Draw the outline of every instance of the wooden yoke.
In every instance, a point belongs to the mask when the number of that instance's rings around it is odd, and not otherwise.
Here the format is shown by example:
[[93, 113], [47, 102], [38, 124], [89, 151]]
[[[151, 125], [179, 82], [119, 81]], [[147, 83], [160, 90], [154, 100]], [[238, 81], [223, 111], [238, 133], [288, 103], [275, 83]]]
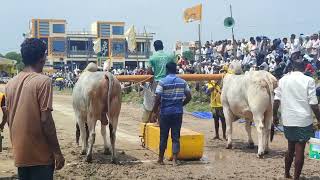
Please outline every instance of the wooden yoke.
[[[224, 75], [225, 74], [180, 74], [178, 76], [186, 81], [201, 81], [218, 80], [223, 79]], [[153, 80], [153, 75], [117, 75], [116, 78], [121, 82], [137, 82], [135, 83], [149, 82]]]

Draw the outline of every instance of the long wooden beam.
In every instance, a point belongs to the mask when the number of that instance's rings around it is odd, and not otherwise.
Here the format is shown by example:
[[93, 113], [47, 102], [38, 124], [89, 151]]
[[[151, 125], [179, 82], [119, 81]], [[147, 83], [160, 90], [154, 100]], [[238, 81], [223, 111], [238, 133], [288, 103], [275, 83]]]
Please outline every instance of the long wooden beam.
[[[219, 80], [223, 78], [224, 74], [182, 74], [177, 76], [187, 81], [204, 81], [215, 80]], [[153, 75], [117, 75], [116, 78], [121, 82], [149, 82], [153, 80]]]

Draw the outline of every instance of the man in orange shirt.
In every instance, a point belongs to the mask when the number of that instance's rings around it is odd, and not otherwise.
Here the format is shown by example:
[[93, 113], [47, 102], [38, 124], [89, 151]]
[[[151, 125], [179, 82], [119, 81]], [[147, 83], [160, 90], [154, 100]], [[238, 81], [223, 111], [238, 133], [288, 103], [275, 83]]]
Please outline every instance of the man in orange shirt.
[[18, 169], [18, 173], [19, 179], [23, 180], [44, 179], [48, 180], [53, 179], [54, 169], [58, 170], [63, 167], [65, 161], [61, 152], [52, 115], [52, 100], [53, 92], [51, 79], [47, 76], [43, 75], [42, 71], [45, 64], [47, 47], [45, 43], [39, 39], [33, 38], [25, 40], [21, 46], [21, 50], [22, 60], [25, 65], [25, 69], [7, 83], [5, 90], [7, 111], [7, 119], [9, 127], [12, 146], [15, 164]]

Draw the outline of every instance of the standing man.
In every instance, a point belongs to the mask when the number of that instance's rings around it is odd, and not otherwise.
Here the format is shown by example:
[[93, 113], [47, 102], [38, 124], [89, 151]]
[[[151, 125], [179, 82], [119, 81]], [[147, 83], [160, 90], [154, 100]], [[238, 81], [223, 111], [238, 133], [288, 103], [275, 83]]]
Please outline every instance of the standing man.
[[303, 74], [305, 67], [301, 56], [296, 56], [299, 58], [292, 58], [294, 71], [288, 74], [279, 80], [279, 85], [275, 92], [274, 110], [273, 114], [274, 118], [274, 123], [276, 126], [279, 122], [277, 115], [278, 110], [281, 102], [281, 114], [283, 122], [285, 136], [288, 141], [288, 149], [285, 156], [285, 178], [291, 178], [290, 173], [290, 169], [295, 156], [295, 163], [294, 179], [298, 180], [302, 170], [304, 162], [304, 152], [306, 143], [310, 138], [314, 136], [313, 125], [313, 116], [312, 112], [314, 113], [319, 123], [320, 119], [320, 115], [316, 93], [316, 88], [314, 79]]
[[170, 62], [166, 65], [168, 75], [164, 78], [160, 80], [158, 85], [156, 89], [156, 99], [153, 111], [157, 110], [160, 105], [160, 137], [159, 156], [158, 163], [162, 165], [164, 164], [163, 160], [165, 151], [166, 150], [169, 131], [171, 129], [172, 148], [173, 156], [173, 164], [177, 166], [177, 158], [180, 151], [180, 131], [182, 123], [183, 111], [183, 106], [187, 104], [191, 99], [191, 95], [190, 90], [186, 82], [182, 79], [176, 76], [176, 63]]
[[223, 112], [223, 107], [221, 103], [221, 89], [220, 80], [217, 82], [213, 81], [209, 81], [207, 88], [210, 93], [211, 97], [210, 98], [210, 105], [211, 107], [214, 120], [215, 131], [215, 135], [214, 139], [220, 139], [219, 132], [219, 119], [221, 122], [223, 135], [223, 139], [226, 140], [226, 125], [225, 118]]
[[175, 59], [173, 55], [168, 54], [163, 51], [164, 47], [162, 41], [157, 39], [154, 43], [154, 48], [156, 52], [150, 57], [149, 61], [148, 74], [153, 74], [154, 76], [154, 80], [151, 84], [147, 91], [150, 91], [147, 96], [144, 96], [144, 103], [143, 101], [144, 109], [142, 121], [145, 122], [148, 117], [152, 116], [152, 113], [158, 114], [158, 111], [152, 111], [152, 109], [154, 105], [155, 97], [154, 93], [158, 83], [160, 79], [164, 78], [167, 74], [166, 69], [166, 64], [170, 62], [175, 62]]
[[18, 175], [20, 180], [36, 180], [44, 179], [48, 180], [53, 179], [54, 169], [58, 170], [63, 167], [65, 161], [60, 149], [56, 133], [56, 130], [52, 115], [52, 100], [53, 92], [51, 79], [47, 76], [41, 74], [46, 60], [46, 53], [47, 47], [45, 43], [39, 39], [33, 38], [25, 40], [21, 45], [21, 50], [22, 60], [25, 66], [24, 70], [7, 83], [5, 90], [8, 120], [15, 164], [18, 168]]
[[0, 124], [0, 132], [3, 131], [5, 125], [7, 121], [6, 105], [5, 104], [5, 94], [0, 92], [0, 97], [1, 107], [3, 114], [2, 122]]

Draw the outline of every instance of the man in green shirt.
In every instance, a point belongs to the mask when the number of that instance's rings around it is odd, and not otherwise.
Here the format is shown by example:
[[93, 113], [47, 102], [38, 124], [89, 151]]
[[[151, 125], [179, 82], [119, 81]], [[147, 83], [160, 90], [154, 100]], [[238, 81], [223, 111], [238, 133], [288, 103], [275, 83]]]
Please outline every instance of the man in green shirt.
[[174, 55], [168, 54], [163, 51], [163, 44], [161, 40], [156, 40], [154, 43], [154, 48], [156, 52], [150, 57], [149, 62], [149, 72], [151, 72], [154, 76], [154, 80], [157, 82], [161, 79], [167, 76], [166, 68], [166, 64], [170, 62], [175, 62], [174, 59]]
[[[162, 78], [166, 77], [167, 74], [166, 69], [166, 64], [170, 62], [175, 62], [174, 55], [168, 54], [163, 51], [163, 44], [161, 40], [156, 40], [154, 43], [154, 48], [156, 52], [150, 57], [149, 62], [148, 70], [148, 74], [153, 74], [154, 76], [154, 80], [149, 86], [145, 86], [144, 89], [144, 100], [143, 104], [144, 106], [144, 110], [142, 120], [144, 122], [148, 122], [152, 115], [152, 110], [154, 105], [155, 99], [155, 95], [154, 93], [158, 83]], [[158, 115], [158, 112], [154, 112], [155, 115]]]

